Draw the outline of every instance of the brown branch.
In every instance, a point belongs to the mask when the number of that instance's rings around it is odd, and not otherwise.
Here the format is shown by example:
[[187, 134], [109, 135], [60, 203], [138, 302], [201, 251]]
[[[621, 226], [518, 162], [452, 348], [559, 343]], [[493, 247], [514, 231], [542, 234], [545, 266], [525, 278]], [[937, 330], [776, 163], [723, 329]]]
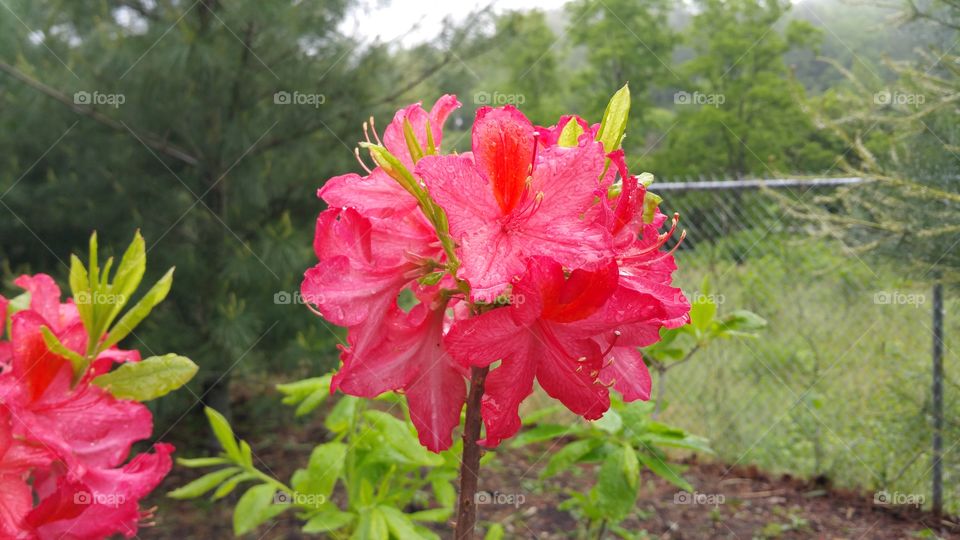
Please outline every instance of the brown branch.
[[75, 112], [116, 130], [131, 134], [152, 149], [190, 165], [195, 166], [199, 163], [198, 158], [179, 147], [170, 143], [163, 138], [149, 133], [142, 133], [134, 131], [123, 123], [100, 112], [90, 105], [78, 104], [69, 96], [41, 82], [34, 79], [5, 62], [0, 61], [0, 71], [4, 72], [44, 95], [66, 106]]
[[458, 513], [454, 539], [459, 540], [473, 540], [476, 522], [476, 495], [478, 486], [481, 449], [477, 442], [480, 436], [481, 426], [481, 399], [484, 392], [484, 384], [489, 368], [472, 367], [471, 382], [466, 405], [466, 416], [463, 434], [463, 451], [460, 475], [460, 490], [458, 504]]

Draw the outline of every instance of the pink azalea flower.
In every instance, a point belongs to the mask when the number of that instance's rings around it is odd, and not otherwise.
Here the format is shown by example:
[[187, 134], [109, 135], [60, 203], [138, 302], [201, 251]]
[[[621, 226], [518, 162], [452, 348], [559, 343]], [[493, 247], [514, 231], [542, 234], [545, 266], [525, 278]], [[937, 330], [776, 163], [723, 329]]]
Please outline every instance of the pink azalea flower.
[[[403, 215], [415, 209], [417, 204], [414, 198], [378, 166], [365, 177], [352, 173], [330, 178], [317, 193], [330, 207], [340, 208], [351, 207], [367, 217], [387, 217], [393, 215]], [[428, 114], [418, 102], [398, 111], [384, 133], [383, 142], [387, 150], [399, 159], [411, 171], [414, 167], [414, 161], [409, 151], [403, 132], [404, 120], [409, 121], [420, 148], [426, 150], [431, 140], [436, 150], [441, 147], [443, 135], [442, 128], [450, 113], [461, 106], [459, 102], [453, 95], [443, 95], [434, 105]], [[430, 126], [430, 139], [427, 135], [428, 122]]]
[[605, 159], [602, 144], [585, 138], [575, 147], [553, 146], [537, 151], [536, 131], [524, 115], [510, 105], [500, 109], [480, 108], [473, 129], [473, 155], [424, 157], [417, 165], [416, 173], [423, 179], [434, 201], [446, 211], [451, 235], [459, 245], [458, 254], [461, 261], [458, 277], [470, 282], [472, 299], [489, 302], [504, 291], [513, 278], [523, 273], [528, 257], [550, 256], [569, 267], [577, 268], [600, 262], [611, 256], [610, 234], [599, 222], [583, 219], [583, 215], [595, 202], [598, 194], [607, 191], [600, 181]]
[[[495, 446], [503, 439], [512, 436], [520, 428], [519, 405], [532, 391], [534, 378], [538, 381], [545, 392], [561, 402], [573, 412], [589, 420], [599, 418], [609, 407], [608, 387], [599, 376], [612, 347], [593, 338], [609, 333], [611, 342], [616, 343], [625, 328], [662, 317], [662, 309], [654, 299], [636, 292], [631, 298], [613, 296], [618, 289], [618, 272], [614, 263], [593, 271], [578, 269], [565, 276], [563, 268], [557, 261], [538, 257], [530, 260], [526, 273], [513, 285], [514, 304], [507, 308], [495, 309], [476, 317], [456, 322], [448, 334], [447, 345], [452, 355], [462, 363], [482, 367], [502, 359], [501, 364], [488, 375], [482, 409], [486, 430], [485, 445]], [[622, 369], [640, 372], [639, 366]]]
[[[112, 348], [98, 356], [86, 374], [74, 385], [72, 367], [68, 360], [48, 350], [40, 330], [47, 326], [64, 346], [82, 355], [86, 350], [88, 337], [73, 302], [60, 303], [60, 290], [48, 275], [20, 276], [15, 282], [30, 292], [30, 307], [13, 315], [10, 320], [9, 361], [0, 376], [0, 493], [0, 530], [6, 538], [100, 538], [118, 533], [130, 537], [135, 536], [141, 516], [137, 501], [156, 487], [171, 468], [171, 445], [157, 445], [154, 454], [142, 454], [125, 464], [133, 444], [152, 435], [152, 417], [148, 408], [137, 402], [117, 399], [89, 381], [119, 361], [139, 361], [139, 353]], [[85, 493], [93, 498], [86, 501], [75, 495]]]

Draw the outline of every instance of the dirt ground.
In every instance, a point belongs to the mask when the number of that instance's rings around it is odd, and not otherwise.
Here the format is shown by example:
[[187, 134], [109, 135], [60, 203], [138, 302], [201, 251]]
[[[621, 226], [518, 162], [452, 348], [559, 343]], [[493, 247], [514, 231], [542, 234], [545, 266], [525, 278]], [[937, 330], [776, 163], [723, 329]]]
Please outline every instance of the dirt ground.
[[[826, 480], [806, 480], [766, 474], [751, 467], [734, 467], [688, 460], [685, 476], [697, 490], [694, 494], [678, 494], [678, 489], [644, 470], [636, 512], [622, 526], [631, 531], [646, 531], [650, 538], [671, 539], [743, 539], [768, 538], [865, 539], [960, 538], [960, 528], [955, 519], [938, 519], [911, 506], [889, 506], [874, 504], [873, 494], [833, 489]], [[522, 504], [491, 504], [480, 506], [480, 524], [503, 523], [507, 538], [577, 539], [578, 522], [574, 516], [558, 508], [569, 490], [588, 491], [593, 472], [586, 468], [565, 473], [539, 488], [535, 480], [550, 447], [502, 451], [482, 475], [480, 489], [507, 494], [523, 494]], [[196, 477], [198, 472], [177, 467], [147, 503], [160, 506], [154, 527], [142, 528], [138, 537], [143, 540], [231, 538], [231, 509], [237, 498], [218, 501], [172, 501], [161, 494]], [[274, 434], [261, 441], [251, 441], [259, 458], [283, 479], [306, 460], [312, 445], [306, 441], [323, 439], [322, 428], [300, 426], [295, 436]], [[247, 538], [269, 540], [304, 538], [295, 519], [283, 518], [262, 527]], [[442, 537], [450, 537], [451, 528], [437, 528]], [[609, 533], [604, 538], [618, 538]]]

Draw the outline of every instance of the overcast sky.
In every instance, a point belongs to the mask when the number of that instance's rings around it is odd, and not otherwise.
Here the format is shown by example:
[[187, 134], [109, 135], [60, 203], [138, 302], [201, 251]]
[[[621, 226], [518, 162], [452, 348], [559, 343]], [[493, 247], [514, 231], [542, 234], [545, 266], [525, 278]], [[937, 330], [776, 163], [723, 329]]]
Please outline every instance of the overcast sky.
[[[378, 36], [383, 43], [397, 39], [406, 46], [427, 40], [437, 35], [440, 31], [444, 17], [451, 16], [457, 21], [462, 21], [468, 14], [492, 3], [495, 11], [500, 12], [510, 9], [526, 9], [539, 8], [548, 10], [561, 8], [568, 0], [524, 0], [520, 2], [507, 0], [408, 0], [394, 0], [384, 7], [375, 7], [380, 3], [375, 0], [368, 0], [355, 10], [344, 22], [342, 27], [347, 33], [363, 35], [372, 40]], [[418, 28], [410, 29], [419, 23]]]

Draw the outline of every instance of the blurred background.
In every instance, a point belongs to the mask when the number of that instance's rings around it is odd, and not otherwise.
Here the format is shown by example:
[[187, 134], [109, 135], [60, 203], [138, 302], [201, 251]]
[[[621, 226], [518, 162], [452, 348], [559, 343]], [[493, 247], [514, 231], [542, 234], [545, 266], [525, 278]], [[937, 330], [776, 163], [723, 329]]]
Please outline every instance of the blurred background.
[[[665, 212], [679, 211], [689, 237], [678, 250], [679, 282], [687, 293], [708, 295], [719, 308], [747, 308], [770, 323], [759, 339], [723, 342], [660, 380], [666, 420], [711, 439], [718, 460], [860, 490], [923, 494], [925, 509], [960, 512], [960, 378], [957, 270], [960, 265], [960, 3], [955, 0], [694, 0], [540, 0], [522, 3], [235, 0], [0, 0], [0, 275], [4, 295], [21, 272], [48, 272], [65, 285], [68, 256], [82, 252], [91, 230], [98, 230], [101, 246], [122, 247], [139, 228], [149, 247], [148, 281], [177, 266], [171, 297], [126, 345], [150, 354], [181, 351], [202, 366], [190, 388], [153, 403], [156, 437], [176, 443], [184, 456], [209, 444], [201, 402], [225, 412], [266, 462], [303, 461], [323, 427], [281, 409], [274, 385], [336, 368], [342, 332], [309, 313], [297, 293], [304, 270], [315, 263], [310, 241], [321, 203], [314, 194], [328, 177], [359, 169], [352, 152], [370, 115], [382, 130], [400, 106], [454, 92], [463, 104], [446, 125], [445, 150], [469, 150], [472, 117], [478, 106], [516, 104], [538, 125], [553, 125], [561, 114], [575, 113], [597, 123], [610, 94], [629, 81], [633, 103], [625, 147], [631, 172], [653, 172]], [[159, 496], [162, 525], [142, 538], [170, 537], [208, 519], [194, 503], [174, 503]]]

